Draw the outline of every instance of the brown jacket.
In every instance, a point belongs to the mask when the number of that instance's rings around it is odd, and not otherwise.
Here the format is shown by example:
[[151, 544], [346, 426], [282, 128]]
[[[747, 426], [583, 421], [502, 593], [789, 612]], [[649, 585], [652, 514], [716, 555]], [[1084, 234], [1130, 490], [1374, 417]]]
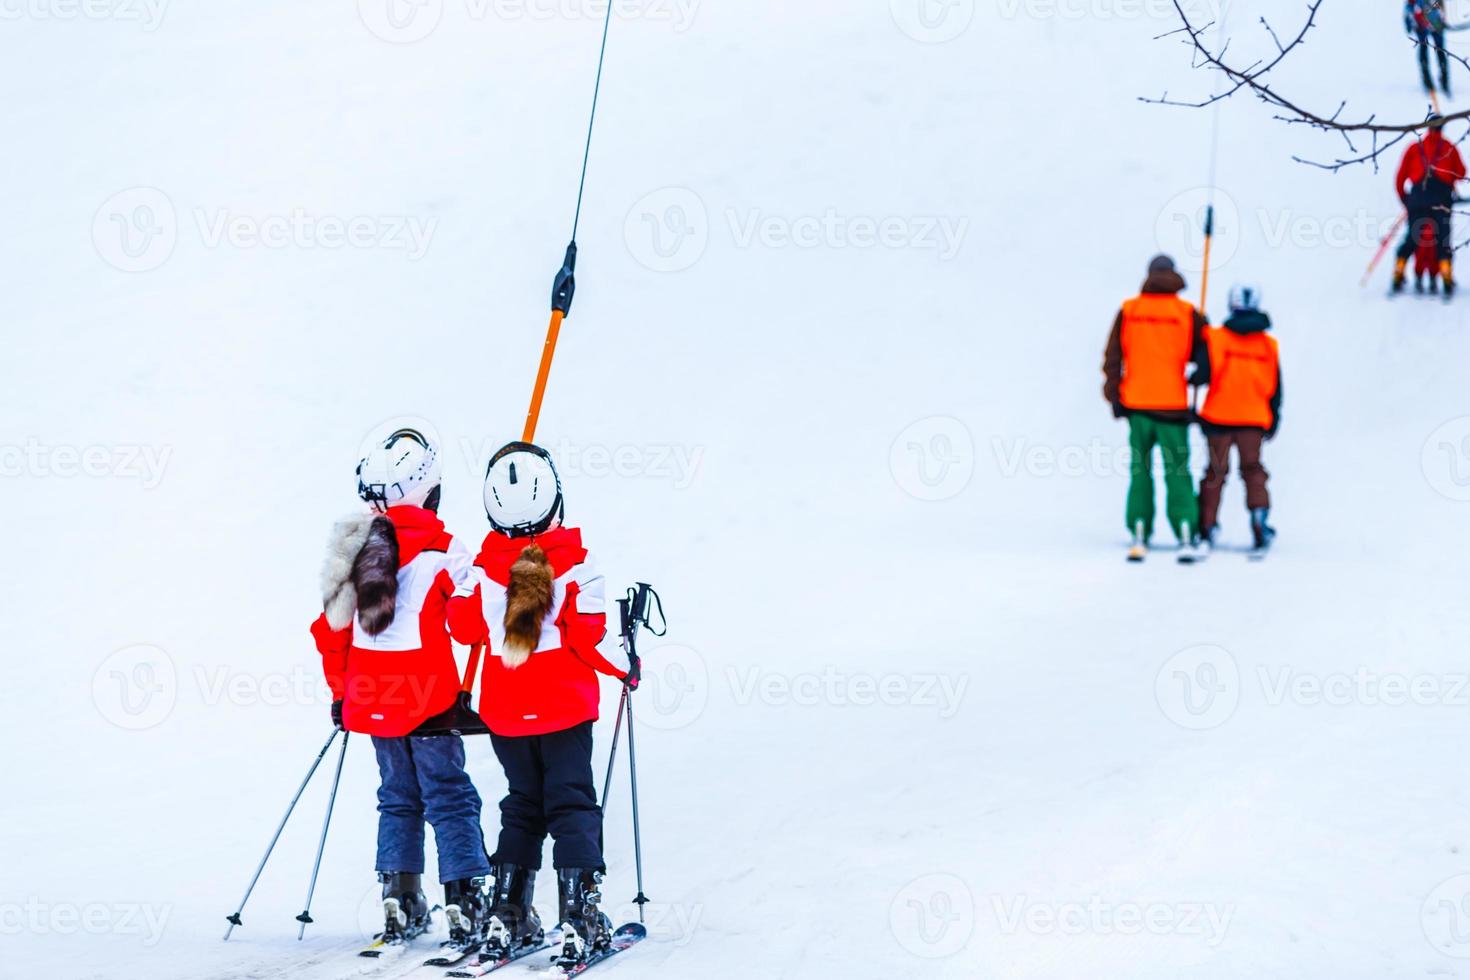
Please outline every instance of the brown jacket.
[[[1106, 348], [1102, 369], [1105, 377], [1103, 392], [1105, 399], [1112, 405], [1114, 417], [1122, 418], [1133, 412], [1123, 406], [1120, 399], [1124, 360], [1122, 340], [1123, 314], [1121, 308], [1115, 318]], [[1190, 383], [1196, 387], [1209, 383], [1209, 357], [1203, 329], [1209, 324], [1203, 315], [1196, 310], [1191, 360], [1195, 367]], [[1140, 292], [1147, 294], [1176, 295], [1185, 288], [1185, 281], [1176, 271], [1149, 274]], [[1190, 411], [1148, 411], [1139, 413], [1167, 421], [1187, 422], [1194, 418]]]

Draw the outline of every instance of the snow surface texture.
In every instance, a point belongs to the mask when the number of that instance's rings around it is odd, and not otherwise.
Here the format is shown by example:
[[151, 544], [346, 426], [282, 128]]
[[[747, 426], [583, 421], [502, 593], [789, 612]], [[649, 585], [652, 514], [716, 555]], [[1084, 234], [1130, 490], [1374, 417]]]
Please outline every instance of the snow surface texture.
[[[1387, 176], [1362, 167], [1333, 176], [1290, 163], [1291, 153], [1333, 155], [1341, 144], [1275, 123], [1244, 99], [1223, 110], [1215, 317], [1234, 278], [1260, 282], [1285, 352], [1286, 422], [1269, 452], [1281, 546], [1262, 566], [1232, 554], [1183, 570], [1162, 550], [1143, 568], [1123, 564], [1124, 432], [1100, 400], [1098, 367], [1109, 322], [1156, 250], [1174, 251], [1195, 288], [1211, 114], [1143, 105], [1136, 96], [1210, 91], [1173, 40], [1165, 3], [938, 3], [757, 0], [647, 0], [619, 8], [583, 221], [580, 292], [563, 338], [539, 435], [561, 458], [569, 507], [617, 588], [643, 578], [661, 588], [673, 626], [645, 648], [649, 679], [636, 704], [650, 941], [605, 968], [609, 977], [1369, 978], [1470, 975], [1464, 546], [1470, 527], [1470, 334], [1461, 308], [1356, 287], [1395, 206]], [[309, 625], [327, 530], [353, 503], [352, 465], [367, 436], [410, 416], [428, 420], [449, 447], [444, 517], [471, 544], [485, 531], [477, 481], [489, 452], [519, 431], [570, 216], [599, 26], [594, 5], [433, 0], [418, 7], [274, 0], [71, 5], [43, 0], [5, 7], [6, 355], [1, 363], [9, 550], [6, 676], [0, 706], [10, 737], [0, 809], [0, 977], [332, 979], [372, 968], [346, 956], [374, 929], [375, 769], [366, 739], [353, 737], [305, 943], [295, 937], [334, 756], [307, 793], [230, 944], [219, 939], [270, 832], [329, 727]], [[1418, 115], [1417, 70], [1391, 4], [1372, 13], [1332, 0], [1317, 35], [1276, 80], [1306, 103]], [[636, 888], [623, 759], [607, 820], [609, 906], [625, 920]], [[468, 747], [492, 834], [503, 783], [486, 739]], [[1231, 11], [1241, 55], [1263, 49], [1253, 4]], [[1248, 541], [1239, 486], [1225, 500], [1226, 541]], [[617, 692], [608, 686], [596, 767], [600, 775]], [[543, 916], [554, 907], [550, 870], [538, 882]]]

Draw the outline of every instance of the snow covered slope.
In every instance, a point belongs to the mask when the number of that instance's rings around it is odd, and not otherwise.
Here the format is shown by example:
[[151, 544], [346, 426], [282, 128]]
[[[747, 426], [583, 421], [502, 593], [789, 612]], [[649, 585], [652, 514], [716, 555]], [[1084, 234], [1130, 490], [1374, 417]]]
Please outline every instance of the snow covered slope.
[[[540, 436], [561, 458], [570, 507], [615, 583], [655, 582], [673, 627], [648, 649], [638, 737], [651, 943], [605, 968], [609, 977], [1363, 978], [1470, 975], [1464, 544], [1470, 525], [1470, 334], [1461, 309], [1356, 286], [1395, 205], [1386, 176], [1361, 167], [1332, 176], [1289, 161], [1339, 148], [1237, 102], [1223, 109], [1215, 315], [1233, 278], [1261, 282], [1285, 353], [1285, 424], [1269, 451], [1281, 548], [1262, 566], [1229, 554], [1196, 569], [1122, 564], [1125, 433], [1100, 400], [1098, 365], [1111, 316], [1160, 248], [1196, 269], [1211, 115], [1138, 103], [1137, 96], [1210, 91], [1173, 41], [1165, 3], [635, 0], [619, 5], [583, 223], [580, 293], [560, 349]], [[218, 940], [281, 810], [329, 728], [308, 626], [325, 532], [354, 502], [351, 469], [369, 432], [403, 417], [427, 419], [451, 448], [443, 514], [462, 537], [482, 535], [478, 482], [487, 453], [519, 430], [570, 215], [598, 30], [597, 5], [561, 0], [306, 4], [286, 1], [64, 4], [11, 4], [2, 32], [7, 346], [0, 373], [8, 531], [5, 785], [0, 802], [0, 977], [117, 980], [352, 976], [351, 949], [373, 930], [374, 765], [364, 739], [352, 740], [306, 941], [294, 938], [326, 796], [318, 776], [229, 944]], [[1331, 0], [1312, 41], [1280, 75], [1302, 99], [1417, 115], [1423, 102], [1395, 14]], [[608, 899], [626, 919], [635, 889], [625, 781], [610, 805]], [[484, 739], [469, 746], [491, 832], [503, 780]], [[1228, 11], [1240, 51], [1260, 46], [1256, 2]], [[1246, 540], [1238, 488], [1224, 505], [1228, 540]]]

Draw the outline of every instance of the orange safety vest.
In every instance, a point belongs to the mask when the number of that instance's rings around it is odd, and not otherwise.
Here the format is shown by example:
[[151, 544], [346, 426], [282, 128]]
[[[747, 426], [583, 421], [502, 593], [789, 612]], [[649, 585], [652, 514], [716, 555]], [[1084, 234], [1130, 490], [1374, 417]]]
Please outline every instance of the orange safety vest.
[[1210, 387], [1199, 416], [1207, 422], [1224, 426], [1245, 426], [1270, 429], [1274, 421], [1271, 403], [1277, 392], [1278, 381], [1279, 349], [1275, 338], [1263, 332], [1241, 335], [1222, 327], [1211, 327], [1205, 331], [1211, 366]]
[[1187, 410], [1189, 406], [1185, 371], [1193, 349], [1195, 308], [1177, 296], [1162, 294], [1143, 294], [1124, 303], [1122, 310], [1121, 340], [1123, 352], [1123, 374], [1119, 391], [1120, 400], [1126, 408], [1141, 410]]

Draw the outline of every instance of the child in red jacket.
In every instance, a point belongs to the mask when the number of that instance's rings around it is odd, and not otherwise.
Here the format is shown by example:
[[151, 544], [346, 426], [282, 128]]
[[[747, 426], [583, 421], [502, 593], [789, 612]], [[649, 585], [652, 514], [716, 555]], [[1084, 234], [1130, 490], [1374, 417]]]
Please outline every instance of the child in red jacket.
[[1446, 297], [1455, 293], [1456, 283], [1453, 273], [1454, 248], [1452, 222], [1457, 184], [1466, 179], [1466, 166], [1455, 144], [1443, 135], [1445, 119], [1437, 113], [1430, 117], [1428, 134], [1406, 150], [1395, 178], [1395, 189], [1406, 209], [1408, 232], [1398, 251], [1391, 289], [1393, 293], [1402, 292], [1407, 282], [1407, 264], [1426, 237], [1431, 236], [1437, 245], [1439, 274]]
[[598, 672], [625, 680], [626, 669], [607, 660], [597, 649], [606, 632], [603, 577], [592, 566], [577, 529], [564, 527], [562, 487], [549, 454], [538, 446], [516, 441], [498, 450], [489, 465], [483, 490], [491, 528], [466, 582], [450, 601], [449, 622], [456, 641], [487, 646], [480, 709], [510, 788], [501, 804], [502, 826], [493, 862], [495, 883], [486, 950], [508, 952], [540, 942], [543, 931], [532, 904], [534, 879], [548, 832], [554, 838], [553, 863], [557, 873], [563, 943], [560, 964], [570, 967], [610, 942], [610, 923], [598, 908], [598, 887], [605, 869], [601, 845], [602, 818], [592, 774], [592, 727], [598, 716]]
[[479, 945], [487, 925], [485, 880], [490, 870], [480, 824], [481, 800], [465, 770], [465, 751], [459, 735], [421, 737], [411, 734], [426, 720], [450, 708], [461, 687], [446, 622], [448, 600], [469, 574], [470, 553], [445, 530], [436, 513], [440, 496], [440, 462], [436, 447], [417, 430], [401, 429], [374, 448], [358, 466], [359, 494], [373, 511], [337, 523], [323, 573], [324, 614], [311, 626], [334, 697], [333, 720], [348, 731], [372, 735], [380, 773], [377, 867], [382, 884], [385, 917], [384, 938], [391, 944], [405, 943], [429, 927], [429, 908], [420, 884], [424, 866], [425, 820], [434, 826], [451, 946], [464, 949]]

